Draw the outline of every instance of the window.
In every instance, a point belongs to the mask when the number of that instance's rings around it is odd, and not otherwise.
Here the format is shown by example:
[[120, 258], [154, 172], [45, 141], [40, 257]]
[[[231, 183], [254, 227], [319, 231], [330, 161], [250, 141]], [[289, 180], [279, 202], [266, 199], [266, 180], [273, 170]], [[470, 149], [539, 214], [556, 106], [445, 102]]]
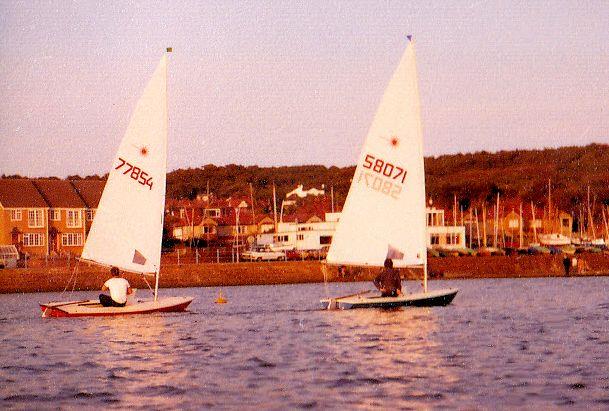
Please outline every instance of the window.
[[181, 239], [182, 239], [182, 228], [174, 228], [173, 234], [174, 236], [174, 238]]
[[274, 236], [274, 242], [287, 242], [288, 240], [288, 235], [278, 235]]
[[178, 211], [180, 211], [180, 218], [182, 218], [182, 219], [186, 217], [185, 209], [183, 208], [182, 208]]
[[86, 212], [86, 217], [87, 221], [92, 221], [94, 218], [95, 214], [95, 210], [91, 209], [87, 209]]
[[427, 214], [427, 225], [430, 226], [442, 226], [444, 225], [443, 216], [443, 212], [432, 211], [428, 211]]
[[62, 246], [82, 246], [83, 242], [82, 235], [82, 233], [63, 233], [62, 236]]
[[332, 236], [320, 236], [320, 245], [327, 245], [331, 244], [332, 240]]
[[298, 234], [297, 236], [297, 240], [299, 241], [303, 241], [304, 239], [304, 235], [302, 234]]
[[79, 210], [66, 210], [67, 227], [72, 228], [78, 228], [82, 227], [81, 214]]
[[220, 210], [218, 209], [206, 209], [205, 212], [205, 216], [212, 217], [217, 218], [215, 217], [220, 217]]
[[562, 219], [562, 227], [567, 228], [571, 227], [570, 226], [570, 220], [568, 219]]
[[508, 222], [508, 226], [510, 229], [514, 229], [519, 227], [519, 220], [515, 219], [510, 219]]
[[23, 236], [23, 242], [24, 246], [28, 247], [35, 246], [44, 246], [44, 235], [40, 233], [24, 233]]
[[439, 245], [440, 241], [440, 237], [439, 234], [432, 234], [430, 238], [430, 241], [431, 245]]
[[43, 210], [39, 209], [34, 209], [32, 210], [28, 210], [28, 227], [33, 228], [40, 228], [44, 227], [43, 220]]
[[247, 230], [246, 231], [247, 227], [245, 226], [237, 226], [236, 229], [236, 233], [239, 234], [245, 234]]
[[22, 210], [11, 210], [11, 221], [21, 221], [22, 219]]
[[50, 209], [49, 213], [49, 217], [51, 221], [60, 221], [61, 219], [61, 214], [60, 210], [52, 209]]
[[446, 244], [449, 245], [455, 245], [459, 244], [460, 236], [459, 234], [447, 234], [446, 239]]

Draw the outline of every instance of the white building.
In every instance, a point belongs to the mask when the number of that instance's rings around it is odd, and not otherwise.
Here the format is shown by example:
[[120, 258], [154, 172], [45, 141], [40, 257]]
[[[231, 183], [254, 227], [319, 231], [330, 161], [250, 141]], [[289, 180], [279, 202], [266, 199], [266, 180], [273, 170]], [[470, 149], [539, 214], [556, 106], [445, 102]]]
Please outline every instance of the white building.
[[[318, 250], [330, 244], [341, 214], [339, 211], [335, 213], [325, 213], [325, 222], [317, 217], [312, 217], [306, 223], [288, 222], [279, 222], [277, 233], [258, 234], [255, 241], [259, 245], [267, 245], [276, 250]], [[427, 208], [427, 231], [428, 235], [427, 244], [428, 248], [457, 249], [465, 248], [465, 226], [446, 226], [444, 222], [444, 210], [433, 208]]]
[[317, 217], [311, 217], [308, 221], [303, 223], [291, 222], [279, 222], [277, 233], [272, 233], [260, 234], [256, 236], [256, 241], [258, 245], [268, 245], [275, 250], [289, 250], [293, 249], [300, 250], [319, 250], [324, 246], [330, 245], [340, 213], [325, 213], [325, 222]]
[[454, 226], [445, 225], [444, 210], [438, 209], [434, 207], [427, 207], [427, 244], [428, 248], [448, 249], [462, 249], [466, 247], [465, 238], [465, 226], [452, 225]]

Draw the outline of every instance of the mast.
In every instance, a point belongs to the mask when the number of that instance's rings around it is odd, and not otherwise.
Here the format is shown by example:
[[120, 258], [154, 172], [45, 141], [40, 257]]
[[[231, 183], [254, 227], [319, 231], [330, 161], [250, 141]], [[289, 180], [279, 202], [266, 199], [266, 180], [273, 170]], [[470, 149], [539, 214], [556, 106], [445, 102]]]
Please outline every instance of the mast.
[[535, 217], [535, 209], [533, 203], [533, 201], [531, 201], [531, 205], [533, 224], [534, 238], [534, 242], [537, 243], [537, 234], [536, 225], [537, 225]]
[[552, 212], [551, 193], [551, 179], [548, 179], [548, 219], [550, 223], [550, 231], [553, 232], [554, 230], [554, 222], [552, 216]]
[[521, 201], [520, 205], [519, 214], [519, 248], [522, 248], [523, 246], [523, 206]]
[[255, 227], [256, 226], [255, 213], [254, 207], [254, 203], [253, 186], [251, 182], [249, 183], [250, 189], [250, 195], [252, 214], [252, 223]]
[[274, 217], [275, 233], [277, 233], [278, 229], [277, 222], [277, 218], [276, 199], [276, 190], [275, 183], [273, 183], [273, 203]]
[[472, 218], [472, 209], [471, 204], [470, 202], [469, 213], [469, 247], [471, 250], [472, 246], [472, 225], [473, 221]]
[[[168, 81], [167, 80], [168, 76], [167, 71], [168, 71], [166, 66], [165, 73], [165, 113], [166, 119], [165, 117], [167, 127], [165, 132], [168, 133], [169, 127], [168, 128], [169, 123], [168, 106], [168, 94], [167, 96], [168, 89], [167, 85]], [[154, 302], [158, 302], [158, 294], [160, 271], [160, 262], [158, 267], [156, 267], [155, 276]], [[172, 53], [172, 47], [167, 47], [166, 50], [167, 54]], [[167, 158], [165, 155], [165, 174], [167, 169]], [[164, 211], [161, 214], [161, 220], [163, 223], [164, 215]], [[168, 66], [168, 58], [166, 63]], [[162, 197], [165, 198], [165, 193]]]
[[477, 206], [474, 210], [474, 212], [476, 220], [476, 224], [477, 242], [477, 247], [478, 249], [481, 248], [480, 239], [480, 230], [478, 217], [477, 208]]
[[486, 215], [486, 206], [484, 202], [482, 205], [482, 216], [483, 236], [483, 247], [485, 247], [486, 249], [487, 244]]
[[609, 229], [605, 212], [605, 208], [601, 208], [602, 212], [604, 225], [605, 231], [605, 241], [608, 241], [609, 239]]

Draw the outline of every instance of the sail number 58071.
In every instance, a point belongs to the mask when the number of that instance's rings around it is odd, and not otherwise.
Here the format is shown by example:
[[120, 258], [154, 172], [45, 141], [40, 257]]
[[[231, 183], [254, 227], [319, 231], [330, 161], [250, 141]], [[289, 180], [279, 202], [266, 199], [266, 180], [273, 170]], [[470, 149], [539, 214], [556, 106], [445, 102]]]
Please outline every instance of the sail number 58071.
[[363, 168], [371, 170], [372, 172], [361, 170], [357, 182], [365, 184], [365, 186], [378, 192], [389, 196], [395, 199], [399, 199], [402, 189], [402, 185], [404, 184], [407, 173], [405, 169], [385, 161], [370, 154], [367, 154], [364, 159]]
[[392, 178], [393, 180], [397, 180], [401, 178], [401, 183], [404, 184], [406, 176], [406, 170], [398, 166], [392, 164], [369, 154], [367, 154], [364, 160], [363, 167], [383, 175], [383, 176]]
[[147, 173], [140, 168], [132, 164], [121, 158], [119, 158], [120, 164], [114, 168], [118, 170], [125, 166], [125, 170], [121, 173], [124, 175], [128, 175], [132, 179], [136, 181], [141, 185], [148, 186], [150, 190], [152, 190], [153, 184], [152, 177]]

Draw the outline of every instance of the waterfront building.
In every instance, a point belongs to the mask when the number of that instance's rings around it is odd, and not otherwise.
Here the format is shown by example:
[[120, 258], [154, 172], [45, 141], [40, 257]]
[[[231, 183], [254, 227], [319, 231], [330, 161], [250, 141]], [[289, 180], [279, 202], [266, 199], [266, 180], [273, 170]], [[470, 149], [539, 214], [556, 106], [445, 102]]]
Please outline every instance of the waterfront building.
[[[324, 220], [314, 215], [305, 218], [300, 214], [300, 223], [298, 218], [288, 221], [279, 221], [277, 232], [257, 235], [256, 240], [257, 245], [268, 245], [275, 250], [289, 250], [293, 249], [302, 251], [313, 250], [319, 250], [331, 244], [332, 238], [341, 214], [340, 212], [324, 213]], [[465, 248], [465, 227], [445, 225], [444, 210], [433, 207], [427, 209], [427, 247], [438, 249], [456, 250]]]
[[54, 179], [0, 179], [0, 244], [15, 245], [20, 252], [32, 255], [56, 255], [67, 254], [80, 255], [105, 182], [97, 180], [82, 180], [74, 181]]

